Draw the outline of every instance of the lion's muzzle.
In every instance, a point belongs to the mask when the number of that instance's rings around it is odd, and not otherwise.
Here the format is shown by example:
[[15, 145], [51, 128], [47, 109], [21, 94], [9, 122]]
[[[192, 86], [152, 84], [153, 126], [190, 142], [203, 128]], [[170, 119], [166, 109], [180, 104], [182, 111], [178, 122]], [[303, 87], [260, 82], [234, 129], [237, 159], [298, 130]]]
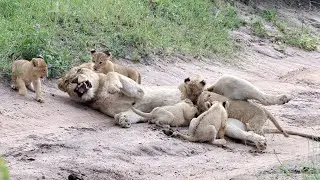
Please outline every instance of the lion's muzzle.
[[74, 92], [76, 92], [79, 97], [82, 97], [83, 94], [87, 92], [91, 87], [92, 89], [92, 85], [88, 80], [77, 84], [76, 89], [75, 87]]

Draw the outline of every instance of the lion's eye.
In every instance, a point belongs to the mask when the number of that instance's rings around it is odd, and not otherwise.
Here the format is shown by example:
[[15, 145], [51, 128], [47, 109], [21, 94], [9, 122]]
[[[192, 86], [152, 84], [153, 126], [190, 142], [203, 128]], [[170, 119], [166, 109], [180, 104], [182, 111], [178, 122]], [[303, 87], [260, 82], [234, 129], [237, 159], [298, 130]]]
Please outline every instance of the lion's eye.
[[99, 62], [99, 64], [102, 64], [102, 62]]

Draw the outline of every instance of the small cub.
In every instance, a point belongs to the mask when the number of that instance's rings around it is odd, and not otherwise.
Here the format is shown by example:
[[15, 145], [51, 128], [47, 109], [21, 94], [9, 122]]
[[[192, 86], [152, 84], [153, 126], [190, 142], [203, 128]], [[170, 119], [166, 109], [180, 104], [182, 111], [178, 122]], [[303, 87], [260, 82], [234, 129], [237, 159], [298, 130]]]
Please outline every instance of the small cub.
[[[205, 103], [208, 108], [208, 110], [203, 113], [198, 117], [191, 120], [189, 127], [188, 135], [183, 134], [177, 131], [173, 132], [165, 131], [163, 132], [168, 135], [177, 136], [189, 141], [194, 142], [210, 142], [217, 145], [226, 145], [226, 140], [224, 139], [227, 117], [228, 119], [227, 110], [229, 106], [229, 101], [221, 102], [215, 101], [211, 103], [209, 101]], [[221, 139], [217, 142], [217, 137]]]
[[116, 72], [130, 78], [139, 84], [141, 84], [141, 77], [140, 73], [136, 70], [132, 68], [124, 66], [119, 65], [112, 62], [110, 60], [112, 56], [113, 55], [109, 52], [96, 52], [96, 50], [91, 50], [92, 58], [93, 63], [94, 61], [94, 70], [98, 72], [106, 74], [109, 72]]
[[40, 78], [42, 78], [46, 76], [48, 76], [48, 67], [46, 63], [42, 57], [36, 57], [38, 58], [34, 58], [30, 61], [26, 60], [17, 60], [12, 63], [12, 83], [11, 88], [19, 91], [19, 94], [25, 96], [27, 92], [27, 88], [32, 91], [36, 93], [36, 100], [39, 102], [43, 103], [45, 101], [44, 100], [41, 94], [41, 83]]
[[168, 128], [171, 126], [187, 126], [189, 125], [191, 120], [195, 117], [198, 112], [197, 108], [189, 99], [185, 99], [174, 105], [159, 107], [154, 108], [150, 113], [145, 113], [138, 110], [133, 107], [132, 108], [133, 111], [137, 114], [147, 119], [150, 119], [149, 123], [154, 123], [159, 126], [161, 127]]

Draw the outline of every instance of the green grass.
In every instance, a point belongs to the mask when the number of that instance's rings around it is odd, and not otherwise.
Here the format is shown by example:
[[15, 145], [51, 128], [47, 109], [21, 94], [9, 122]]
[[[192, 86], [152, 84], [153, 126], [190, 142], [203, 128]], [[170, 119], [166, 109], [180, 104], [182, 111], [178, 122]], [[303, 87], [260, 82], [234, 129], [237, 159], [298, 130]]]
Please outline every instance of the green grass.
[[9, 180], [9, 171], [4, 160], [1, 158], [0, 159], [0, 180]]
[[[258, 13], [262, 18], [270, 23], [272, 23], [278, 29], [281, 34], [276, 35], [278, 40], [279, 41], [287, 45], [293, 46], [309, 51], [313, 51], [317, 49], [317, 45], [320, 39], [320, 36], [311, 32], [307, 27], [297, 28], [289, 28], [287, 23], [278, 19], [277, 13], [275, 9], [271, 9], [269, 10], [262, 10], [258, 11]], [[265, 27], [263, 21], [260, 19], [255, 22], [251, 24], [251, 29], [253, 33], [254, 34], [261, 37], [268, 38], [268, 31]]]
[[110, 50], [116, 58], [129, 56], [134, 62], [153, 53], [168, 54], [178, 52], [194, 55], [202, 55], [206, 56], [231, 54], [235, 49], [234, 43], [229, 37], [229, 31], [242, 25], [241, 21], [238, 17], [235, 8], [221, 0], [144, 0], [57, 0], [47, 1], [31, 0], [27, 1], [21, 0], [0, 0], [0, 71], [9, 75], [11, 59], [7, 56], [14, 53], [13, 58], [23, 58], [30, 59], [35, 56], [42, 55], [51, 66], [50, 76], [57, 76], [72, 64], [77, 64], [90, 59], [89, 50], [93, 48], [101, 48]]
[[258, 36], [263, 38], [268, 36], [266, 28], [264, 26], [262, 21], [260, 20], [257, 21], [252, 24], [252, 25], [251, 29], [254, 35]]

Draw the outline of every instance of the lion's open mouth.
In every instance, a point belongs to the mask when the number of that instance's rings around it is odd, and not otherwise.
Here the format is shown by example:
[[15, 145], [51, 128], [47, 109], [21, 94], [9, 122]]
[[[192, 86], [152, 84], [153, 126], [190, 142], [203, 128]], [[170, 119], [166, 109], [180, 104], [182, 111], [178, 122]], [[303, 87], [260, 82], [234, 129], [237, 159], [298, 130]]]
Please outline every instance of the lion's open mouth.
[[88, 80], [84, 82], [82, 82], [77, 84], [76, 89], [75, 87], [74, 92], [76, 92], [79, 97], [82, 97], [83, 94], [87, 92], [91, 87], [92, 89], [92, 85]]

